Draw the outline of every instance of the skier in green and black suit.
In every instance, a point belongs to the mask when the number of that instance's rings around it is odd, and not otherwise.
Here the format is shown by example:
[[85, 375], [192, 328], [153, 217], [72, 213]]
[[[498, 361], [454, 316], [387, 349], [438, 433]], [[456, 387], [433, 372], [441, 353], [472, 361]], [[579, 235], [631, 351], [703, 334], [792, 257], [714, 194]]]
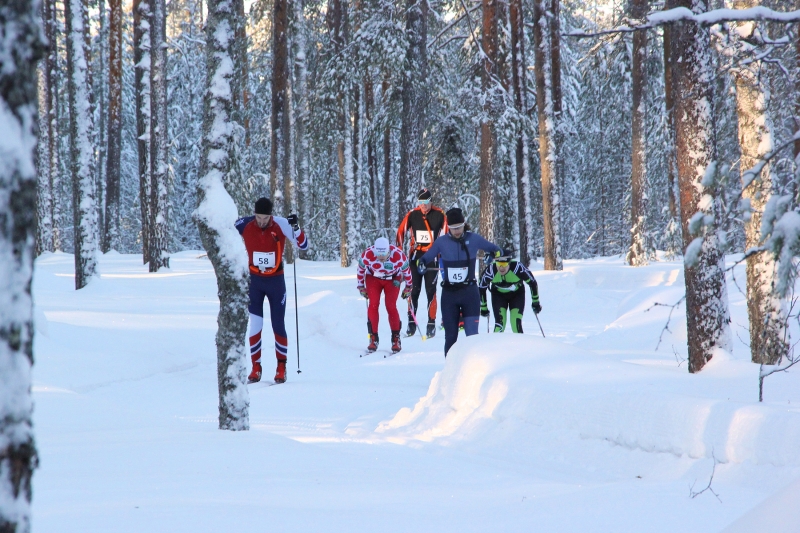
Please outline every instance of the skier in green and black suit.
[[489, 313], [487, 302], [487, 288], [491, 289], [491, 297], [495, 323], [494, 332], [503, 332], [508, 317], [513, 333], [522, 333], [522, 319], [525, 303], [525, 292], [522, 283], [527, 283], [530, 289], [532, 304], [532, 310], [537, 314], [543, 310], [539, 302], [538, 285], [530, 270], [520, 263], [511, 259], [511, 253], [504, 250], [501, 256], [496, 258], [494, 262], [487, 267], [479, 283], [481, 298], [481, 316], [488, 317]]

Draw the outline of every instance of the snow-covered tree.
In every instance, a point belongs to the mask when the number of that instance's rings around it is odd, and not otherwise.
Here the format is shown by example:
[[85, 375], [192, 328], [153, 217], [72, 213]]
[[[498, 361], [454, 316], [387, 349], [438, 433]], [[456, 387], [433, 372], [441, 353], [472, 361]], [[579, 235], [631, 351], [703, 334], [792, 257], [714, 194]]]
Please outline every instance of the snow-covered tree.
[[198, 205], [194, 215], [202, 241], [216, 274], [220, 306], [216, 338], [219, 403], [219, 428], [230, 430], [249, 430], [249, 397], [246, 385], [246, 366], [245, 337], [248, 320], [247, 293], [249, 276], [247, 254], [240, 236], [233, 225], [238, 216], [237, 208], [225, 187], [225, 177], [235, 163], [234, 130], [237, 125], [232, 122], [233, 106], [231, 79], [239, 71], [235, 63], [235, 9], [232, 0], [209, 0], [206, 27], [206, 53], [207, 79], [204, 100], [202, 167], [197, 191]]
[[168, 206], [168, 190], [169, 168], [167, 102], [167, 54], [166, 31], [166, 9], [165, 0], [151, 0], [150, 35], [151, 44], [150, 51], [150, 125], [149, 132], [150, 176], [148, 217], [149, 239], [148, 245], [149, 253], [149, 272], [156, 272], [163, 267], [169, 267]]
[[[647, 264], [646, 228], [646, 148], [645, 115], [646, 107], [645, 98], [647, 39], [647, 31], [638, 31], [633, 34], [633, 47], [631, 56], [632, 86], [631, 164], [631, 242], [626, 259], [630, 266], [642, 266]], [[632, 0], [630, 12], [632, 18], [641, 20], [647, 15], [648, 0]]]
[[45, 53], [44, 32], [40, 25], [39, 2], [31, 0], [11, 0], [0, 5], [0, 96], [0, 226], [0, 328], [0, 464], [0, 532], [28, 533], [31, 529], [31, 477], [37, 461], [32, 424], [31, 369], [33, 362], [33, 302], [31, 292], [35, 241], [37, 180], [34, 160], [37, 138], [36, 63]]
[[105, 200], [105, 212], [102, 242], [102, 249], [105, 253], [111, 249], [120, 249], [120, 229], [121, 213], [120, 196], [121, 174], [122, 124], [122, 66], [123, 14], [122, 0], [109, 0], [108, 54], [108, 116], [107, 121], [108, 127], [107, 136]]
[[150, 98], [151, 32], [150, 28], [151, 8], [148, 0], [133, 0], [132, 6], [134, 25], [133, 32], [134, 36], [133, 41], [135, 73], [136, 131], [139, 189], [139, 200], [141, 212], [141, 231], [143, 263], [148, 264], [150, 257], [150, 233], [149, 222], [151, 218], [149, 211], [151, 191], [150, 186], [150, 117], [151, 107]]

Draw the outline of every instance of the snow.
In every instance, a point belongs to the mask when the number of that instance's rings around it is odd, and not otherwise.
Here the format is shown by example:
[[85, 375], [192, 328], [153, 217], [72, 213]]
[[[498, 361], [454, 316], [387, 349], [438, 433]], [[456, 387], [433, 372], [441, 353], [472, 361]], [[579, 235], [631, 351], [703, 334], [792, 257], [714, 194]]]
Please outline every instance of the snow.
[[[434, 532], [454, 531], [673, 532], [753, 531], [752, 524], [769, 519], [769, 531], [797, 531], [796, 499], [800, 474], [800, 377], [792, 370], [766, 379], [763, 404], [757, 403], [759, 366], [748, 361], [745, 296], [733, 288], [729, 297], [735, 343], [731, 354], [719, 350], [700, 373], [691, 375], [686, 370], [686, 324], [683, 304], [675, 309], [666, 332], [669, 307], [650, 308], [656, 302], [672, 305], [683, 296], [683, 262], [661, 260], [638, 268], [625, 267], [621, 258], [565, 261], [563, 271], [541, 271], [541, 262], [532, 265], [541, 293], [544, 340], [529, 309], [522, 323], [527, 334], [485, 334], [459, 340], [446, 360], [442, 357], [443, 331], [427, 341], [404, 337], [402, 353], [383, 359], [389, 335], [385, 312], [381, 312], [379, 353], [359, 358], [366, 344], [364, 300], [354, 290], [355, 267], [299, 261], [297, 266], [302, 374], [297, 374], [292, 268], [287, 270], [290, 363], [288, 383], [273, 387], [269, 381], [250, 386], [250, 432], [217, 430], [216, 320], [218, 305], [213, 268], [200, 251], [173, 254], [170, 272], [148, 274], [139, 256], [108, 254], [101, 257], [101, 276], [84, 290], [74, 291], [72, 257], [58, 252], [37, 258], [34, 282], [35, 314], [34, 419], [42, 465], [34, 478], [33, 531], [200, 531], [233, 530]], [[706, 486], [716, 459], [713, 491], [690, 499], [689, 488]], [[744, 280], [743, 264], [729, 274]]]

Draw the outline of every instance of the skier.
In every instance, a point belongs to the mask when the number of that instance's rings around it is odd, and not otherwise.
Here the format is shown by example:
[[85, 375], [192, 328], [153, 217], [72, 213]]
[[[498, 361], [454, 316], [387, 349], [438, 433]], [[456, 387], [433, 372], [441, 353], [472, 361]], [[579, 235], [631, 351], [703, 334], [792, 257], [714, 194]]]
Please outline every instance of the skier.
[[362, 253], [358, 262], [357, 275], [357, 287], [361, 295], [369, 301], [368, 315], [368, 326], [370, 337], [370, 342], [366, 352], [371, 353], [377, 350], [379, 339], [378, 335], [379, 311], [381, 292], [385, 295], [384, 300], [386, 309], [389, 316], [389, 323], [391, 331], [392, 353], [398, 353], [401, 349], [400, 333], [401, 323], [397, 309], [397, 298], [400, 291], [401, 283], [406, 283], [401, 296], [404, 300], [410, 296], [412, 278], [407, 257], [399, 247], [391, 245], [387, 238], [381, 237], [375, 240], [374, 245], [368, 248]]
[[465, 218], [460, 208], [452, 208], [446, 213], [449, 234], [436, 241], [416, 263], [420, 273], [425, 273], [429, 263], [438, 257], [440, 269], [442, 270], [442, 318], [445, 330], [445, 357], [458, 336], [460, 315], [463, 315], [464, 329], [467, 336], [478, 334], [480, 306], [480, 297], [475, 276], [475, 262], [479, 249], [487, 253], [487, 262], [491, 261], [493, 257], [500, 255], [501, 251], [499, 247], [465, 228]]
[[[441, 208], [432, 205], [432, 194], [427, 188], [423, 188], [417, 196], [419, 205], [408, 213], [404, 218], [397, 231], [396, 243], [402, 250], [404, 238], [409, 234], [409, 254], [412, 264], [423, 255], [439, 237], [447, 233], [447, 222], [445, 214]], [[435, 321], [437, 309], [436, 290], [436, 283], [438, 275], [435, 262], [426, 265], [430, 268], [424, 275], [419, 273], [416, 269], [412, 269], [412, 290], [409, 304], [407, 336], [413, 336], [416, 331], [416, 325], [413, 319], [412, 312], [416, 315], [420, 293], [424, 279], [428, 308], [427, 337], [432, 337], [436, 334]]]
[[249, 384], [260, 381], [262, 373], [261, 357], [264, 302], [265, 296], [269, 301], [271, 323], [275, 339], [275, 349], [277, 364], [275, 383], [284, 383], [286, 379], [286, 365], [288, 350], [288, 341], [285, 327], [286, 287], [283, 271], [283, 253], [287, 239], [303, 250], [308, 249], [308, 241], [303, 231], [299, 226], [297, 214], [292, 214], [285, 218], [272, 216], [273, 204], [269, 199], [261, 197], [255, 203], [254, 216], [243, 217], [236, 221], [235, 226], [243, 238], [248, 254], [250, 277], [249, 300], [250, 326], [249, 337], [251, 356], [253, 367], [248, 379]]
[[539, 302], [538, 285], [530, 270], [520, 263], [511, 259], [511, 252], [504, 250], [501, 256], [495, 258], [494, 263], [487, 267], [478, 285], [481, 295], [481, 316], [488, 317], [489, 313], [487, 302], [487, 287], [491, 292], [492, 307], [495, 323], [494, 332], [504, 332], [507, 317], [514, 333], [523, 333], [522, 326], [522, 319], [525, 301], [525, 292], [523, 288], [523, 283], [527, 283], [530, 289], [533, 312], [537, 314], [541, 312], [542, 308]]

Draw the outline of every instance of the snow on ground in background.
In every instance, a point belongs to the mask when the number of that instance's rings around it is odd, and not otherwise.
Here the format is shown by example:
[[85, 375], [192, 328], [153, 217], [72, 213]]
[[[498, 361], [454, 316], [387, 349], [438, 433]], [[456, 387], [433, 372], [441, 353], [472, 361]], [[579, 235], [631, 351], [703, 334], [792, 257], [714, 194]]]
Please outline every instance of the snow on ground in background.
[[[540, 283], [544, 340], [529, 310], [523, 321], [526, 334], [462, 336], [447, 361], [442, 357], [443, 331], [430, 341], [404, 337], [402, 353], [385, 358], [390, 332], [382, 309], [379, 352], [359, 359], [367, 341], [365, 303], [355, 290], [355, 271], [327, 263], [297, 263], [302, 374], [297, 375], [292, 269], [287, 269], [290, 370], [288, 383], [272, 387], [268, 381], [250, 386], [251, 432], [217, 431], [217, 399], [214, 337], [218, 304], [213, 270], [201, 251], [173, 254], [170, 269], [150, 275], [139, 257], [109, 253], [101, 257], [101, 276], [76, 293], [71, 254], [45, 254], [36, 261], [34, 287], [36, 325], [34, 378], [35, 430], [42, 464], [34, 477], [33, 526], [39, 532], [151, 531], [445, 532], [480, 531], [683, 532], [752, 531], [751, 525], [774, 515], [775, 502], [795, 501], [800, 470], [800, 380], [794, 372], [770, 376], [765, 383], [765, 403], [756, 402], [758, 367], [748, 361], [745, 299], [729, 278], [734, 353], [719, 353], [698, 376], [686, 373], [685, 310], [678, 306], [657, 352], [655, 348], [670, 310], [652, 303], [673, 304], [683, 295], [682, 265], [660, 261], [644, 268], [626, 268], [618, 258], [566, 262], [564, 272], [533, 271]], [[797, 520], [787, 511], [770, 531], [796, 531]], [[689, 498], [707, 484], [715, 463], [713, 491]], [[743, 267], [736, 267], [737, 281], [743, 286]]]

